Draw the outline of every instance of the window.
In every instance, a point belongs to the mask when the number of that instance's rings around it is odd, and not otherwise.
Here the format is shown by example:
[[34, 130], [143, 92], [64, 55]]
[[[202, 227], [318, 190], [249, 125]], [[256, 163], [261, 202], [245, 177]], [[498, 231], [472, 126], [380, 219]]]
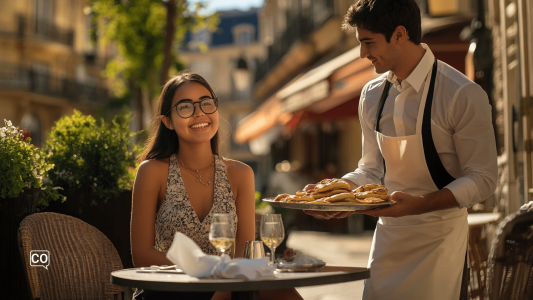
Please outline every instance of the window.
[[213, 66], [211, 61], [209, 60], [197, 60], [191, 62], [190, 67], [191, 70], [199, 74], [206, 79], [208, 83], [213, 84]]
[[207, 48], [210, 44], [211, 40], [211, 35], [208, 29], [202, 29], [200, 30], [192, 33], [192, 37], [191, 40], [188, 45], [188, 48], [192, 50], [207, 49]]
[[251, 32], [249, 31], [244, 31], [240, 33], [238, 39], [238, 44], [241, 45], [247, 45], [251, 43]]
[[34, 25], [35, 33], [39, 34], [43, 34], [51, 29], [46, 28], [52, 23], [53, 19], [53, 0], [34, 0], [34, 18], [35, 16]]
[[253, 25], [249, 24], [240, 24], [232, 28], [235, 43], [238, 45], [243, 46], [251, 44], [254, 40], [255, 28]]

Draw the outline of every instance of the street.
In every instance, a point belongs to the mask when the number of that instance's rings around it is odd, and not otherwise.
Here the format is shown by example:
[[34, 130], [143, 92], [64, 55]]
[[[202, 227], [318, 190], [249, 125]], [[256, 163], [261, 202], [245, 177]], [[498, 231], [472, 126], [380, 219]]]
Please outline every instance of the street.
[[[372, 240], [373, 231], [366, 231], [361, 234], [334, 234], [322, 232], [302, 231], [292, 231], [288, 237], [287, 246], [294, 249], [300, 250], [307, 254], [325, 261], [328, 266], [337, 266], [366, 267]], [[296, 288], [305, 300], [330, 300], [353, 299], [361, 299], [363, 291], [363, 281], [319, 286]]]

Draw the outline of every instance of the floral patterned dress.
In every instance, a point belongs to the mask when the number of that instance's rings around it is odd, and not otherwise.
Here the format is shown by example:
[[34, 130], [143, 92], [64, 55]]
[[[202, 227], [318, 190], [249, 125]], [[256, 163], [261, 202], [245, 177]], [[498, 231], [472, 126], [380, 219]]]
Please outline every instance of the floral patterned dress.
[[234, 232], [236, 235], [236, 230], [237, 218], [235, 200], [230, 186], [223, 158], [214, 154], [214, 163], [215, 167], [214, 180], [214, 190], [213, 205], [211, 210], [201, 223], [198, 218], [191, 204], [184, 185], [176, 154], [173, 154], [170, 158], [165, 198], [157, 214], [155, 224], [155, 243], [154, 248], [161, 252], [166, 253], [170, 247], [174, 238], [174, 234], [178, 231], [188, 236], [207, 254], [217, 255], [217, 250], [209, 241], [209, 231], [213, 218], [213, 214], [220, 213], [225, 213], [230, 215]]

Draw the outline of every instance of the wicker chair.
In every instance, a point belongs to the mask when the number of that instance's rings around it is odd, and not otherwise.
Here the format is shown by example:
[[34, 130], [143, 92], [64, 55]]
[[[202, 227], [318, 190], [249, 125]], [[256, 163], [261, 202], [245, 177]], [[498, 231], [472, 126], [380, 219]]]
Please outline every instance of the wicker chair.
[[[61, 214], [44, 212], [31, 215], [25, 218], [19, 226], [19, 247], [24, 265], [32, 299], [123, 299], [123, 288], [110, 283], [110, 275], [112, 271], [122, 269], [122, 264], [116, 249], [106, 236], [94, 227], [76, 218]], [[48, 270], [42, 267], [30, 266], [30, 250], [48, 250], [50, 254]]]
[[522, 206], [520, 210], [506, 217], [500, 224], [496, 234], [496, 238], [493, 240], [488, 262], [488, 275], [487, 294], [491, 300], [502, 299], [508, 300], [521, 299], [533, 299], [533, 200]]

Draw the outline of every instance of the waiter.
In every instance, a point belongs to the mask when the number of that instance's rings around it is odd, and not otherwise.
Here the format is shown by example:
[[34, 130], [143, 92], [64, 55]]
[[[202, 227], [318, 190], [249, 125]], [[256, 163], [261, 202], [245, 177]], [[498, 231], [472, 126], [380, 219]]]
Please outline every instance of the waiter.
[[[363, 299], [444, 299], [460, 299], [461, 290], [466, 291], [462, 278], [466, 263], [468, 225], [467, 220], [467, 208], [490, 197], [495, 190], [497, 175], [497, 160], [494, 131], [491, 120], [491, 109], [486, 92], [458, 71], [441, 61], [436, 60], [430, 48], [421, 42], [421, 24], [420, 11], [415, 0], [361, 0], [349, 8], [343, 23], [343, 30], [354, 30], [360, 43], [360, 57], [370, 60], [380, 77], [366, 84], [360, 97], [359, 116], [362, 129], [362, 157], [356, 170], [342, 177], [354, 188], [361, 185], [382, 182], [392, 193], [390, 198], [397, 203], [382, 209], [357, 212], [379, 217], [373, 240], [369, 261], [372, 276], [365, 284]], [[352, 213], [316, 212], [306, 212], [321, 218], [342, 218]]]

